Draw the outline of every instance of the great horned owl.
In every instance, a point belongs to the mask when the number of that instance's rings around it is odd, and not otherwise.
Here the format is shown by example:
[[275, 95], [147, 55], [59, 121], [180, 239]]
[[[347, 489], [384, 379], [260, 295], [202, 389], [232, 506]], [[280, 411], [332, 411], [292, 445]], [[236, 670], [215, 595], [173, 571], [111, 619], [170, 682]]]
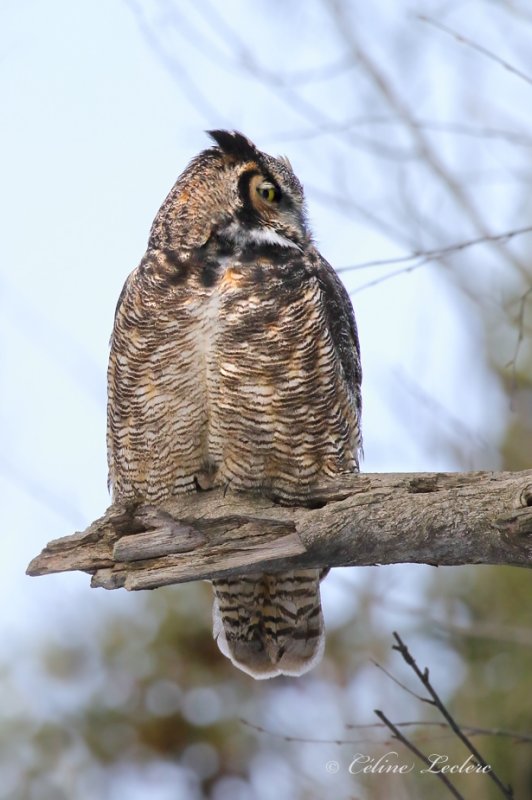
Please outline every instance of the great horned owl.
[[[146, 254], [126, 282], [117, 305], [108, 373], [108, 461], [114, 500], [140, 499], [152, 505], [181, 493], [220, 486], [239, 491], [266, 492], [287, 505], [308, 504], [316, 484], [341, 473], [357, 471], [360, 446], [361, 372], [357, 331], [350, 299], [335, 273], [314, 246], [305, 216], [303, 190], [287, 159], [269, 156], [238, 132], [212, 131], [209, 136], [217, 143], [194, 158], [173, 187], [153, 222]], [[257, 574], [214, 581], [214, 635], [221, 651], [239, 668], [256, 678], [302, 674], [314, 665], [323, 652], [324, 634], [317, 570], [299, 570], [276, 574]]]

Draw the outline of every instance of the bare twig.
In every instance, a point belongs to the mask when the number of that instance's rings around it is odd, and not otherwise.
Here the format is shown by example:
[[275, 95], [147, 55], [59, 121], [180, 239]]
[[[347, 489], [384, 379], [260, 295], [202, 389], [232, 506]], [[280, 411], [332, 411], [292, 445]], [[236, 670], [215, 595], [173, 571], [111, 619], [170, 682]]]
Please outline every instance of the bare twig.
[[513, 799], [513, 791], [511, 787], [504, 784], [493, 769], [486, 761], [450, 713], [431, 683], [428, 668], [421, 670], [407, 647], [396, 631], [393, 635], [397, 643], [393, 648], [398, 651], [406, 663], [414, 672], [430, 696], [423, 701], [437, 708], [455, 734], [462, 742], [485, 772], [497, 786], [504, 797], [509, 800]]
[[[445, 258], [469, 247], [479, 244], [491, 242], [501, 243], [519, 235], [532, 232], [532, 227], [529, 226], [502, 234], [484, 236], [455, 245], [451, 245], [432, 251], [425, 251], [394, 259], [387, 259], [379, 261], [366, 262], [350, 267], [341, 267], [336, 271], [340, 273], [378, 266], [385, 266], [395, 263], [407, 263], [407, 265], [401, 268], [367, 282], [350, 291], [350, 295], [354, 295], [392, 279], [412, 272], [429, 263]], [[413, 262], [408, 264], [408, 260]]]
[[[462, 730], [467, 732], [470, 736], [485, 736], [501, 738], [507, 738], [517, 743], [532, 743], [532, 732], [521, 732], [495, 728], [486, 728], [459, 723]], [[445, 722], [435, 721], [417, 720], [419, 721], [407, 721], [394, 724], [402, 728], [411, 727], [448, 729], [449, 725]], [[361, 725], [355, 724], [347, 724], [345, 728], [356, 730], [374, 728], [383, 728], [382, 723], [370, 723]]]
[[507, 368], [512, 367], [512, 381], [510, 394], [513, 400], [517, 387], [517, 362], [521, 346], [524, 339], [525, 317], [525, 311], [529, 296], [532, 296], [532, 286], [523, 293], [519, 300], [519, 307], [517, 317], [517, 325], [518, 333], [513, 355], [511, 359], [506, 366]]
[[504, 59], [483, 46], [438, 21], [421, 14], [415, 15], [419, 20], [432, 26], [451, 36], [458, 42], [467, 46], [503, 67], [504, 69], [520, 78], [532, 86], [532, 77], [522, 71]]
[[372, 663], [390, 679], [404, 691], [416, 699], [421, 701], [425, 701], [423, 697], [412, 690], [394, 676], [383, 666], [373, 659], [371, 659]]
[[[412, 148], [406, 149], [389, 142], [377, 142], [372, 138], [352, 133], [347, 138], [343, 131], [335, 129], [335, 120], [324, 112], [322, 104], [312, 102], [297, 89], [302, 84], [301, 80], [292, 81], [292, 75], [263, 65], [256, 57], [255, 53], [210, 0], [204, 0], [199, 7], [204, 16], [205, 21], [219, 36], [220, 32], [230, 45], [238, 61], [239, 70], [244, 70], [256, 80], [275, 94], [276, 99], [280, 99], [295, 112], [318, 129], [326, 128], [337, 137], [343, 146], [374, 152], [381, 157], [402, 162], [416, 156]], [[347, 56], [341, 60], [354, 66], [357, 61]]]
[[[370, 743], [375, 744], [375, 740], [361, 739], [350, 739], [343, 736], [331, 738], [317, 738], [305, 736], [297, 736], [274, 731], [262, 725], [257, 724], [243, 718], [239, 718], [240, 723], [258, 732], [289, 742], [312, 744], [335, 744], [339, 746], [350, 744]], [[460, 727], [471, 736], [484, 736], [510, 739], [516, 743], [532, 744], [532, 733], [505, 730], [501, 729], [482, 728], [477, 726], [471, 726], [460, 723]], [[394, 723], [397, 728], [416, 728], [420, 729], [435, 728], [450, 731], [447, 722], [420, 720], [416, 721], [407, 721]], [[360, 731], [382, 730], [389, 727], [383, 722], [376, 723], [352, 724], [345, 724], [346, 729]]]
[[[368, 127], [397, 127], [403, 124], [397, 117], [389, 115], [370, 116], [369, 114], [346, 119], [340, 122], [332, 121], [319, 127], [314, 125], [303, 128], [288, 130], [282, 130], [267, 136], [267, 140], [272, 142], [283, 141], [309, 140], [332, 134], [349, 134], [353, 128]], [[414, 118], [414, 123], [418, 128], [439, 133], [455, 135], [484, 140], [489, 139], [501, 140], [516, 146], [532, 148], [532, 139], [528, 134], [506, 129], [435, 120]]]
[[456, 200], [482, 235], [489, 235], [489, 231], [478, 211], [469, 197], [463, 186], [449, 170], [416, 123], [415, 118], [405, 100], [397, 94], [384, 72], [357, 37], [347, 17], [347, 8], [338, 0], [330, 0], [330, 8], [340, 36], [352, 53], [354, 58], [360, 63], [378, 93], [402, 122], [406, 130], [410, 132], [414, 144], [420, 156], [438, 180]]
[[[409, 406], [415, 404], [419, 413], [417, 427], [418, 441], [422, 441], [425, 435], [429, 436], [433, 447], [437, 448], [442, 453], [448, 451], [466, 469], [481, 468], [497, 459], [496, 447], [485, 438], [478, 429], [474, 430], [471, 423], [466, 424], [458, 413], [453, 413], [434, 395], [425, 390], [420, 383], [402, 368], [393, 369], [391, 376], [394, 388], [394, 394], [399, 402], [402, 396], [408, 399]], [[405, 407], [398, 402], [393, 409], [397, 414], [400, 407]], [[427, 426], [425, 434], [424, 418]]]
[[210, 101], [184, 63], [183, 59], [179, 59], [174, 52], [165, 48], [157, 34], [147, 21], [140, 3], [135, 0], [125, 0], [136, 20], [140, 31], [146, 42], [155, 54], [166, 71], [177, 84], [183, 93], [187, 97], [196, 111], [201, 114], [208, 125], [213, 125], [213, 120], [217, 120], [230, 127], [230, 123], [224, 120], [222, 113]]
[[55, 491], [50, 481], [37, 473], [34, 464], [31, 469], [15, 461], [4, 453], [0, 453], [0, 475], [23, 492], [29, 498], [40, 505], [58, 518], [62, 518], [69, 525], [78, 525], [83, 518], [81, 511], [62, 493]]
[[269, 735], [287, 742], [318, 744], [335, 744], [339, 746], [343, 744], [350, 743], [348, 744], [359, 743], [356, 741], [346, 740], [339, 738], [334, 739], [324, 738], [309, 738], [301, 736], [294, 736], [273, 731], [264, 726], [253, 723], [243, 718], [239, 718], [239, 722], [249, 728], [257, 732]]
[[[386, 267], [391, 265], [412, 262], [421, 262], [406, 266], [403, 271], [414, 269], [430, 261], [437, 260], [445, 256], [451, 255], [477, 245], [493, 242], [505, 243], [514, 238], [521, 235], [532, 233], [532, 225], [496, 234], [492, 234], [471, 239], [437, 248], [431, 250], [417, 251], [404, 256], [386, 259], [375, 260], [338, 268], [336, 273], [344, 273], [382, 266]], [[391, 275], [399, 274], [399, 272]]]
[[[398, 727], [389, 720], [382, 711], [376, 709], [374, 712], [390, 730], [395, 738], [403, 744], [430, 768], [433, 765], [429, 758], [425, 755], [408, 739], [402, 734]], [[462, 794], [459, 793], [443, 772], [431, 772], [443, 783], [453, 796], [459, 800], [465, 800]]]
[[394, 241], [404, 244], [409, 241], [405, 235], [404, 231], [398, 226], [385, 219], [363, 203], [358, 202], [352, 197], [325, 189], [307, 181], [306, 186], [309, 193], [313, 195], [315, 199], [328, 209], [332, 207], [338, 212], [350, 220], [353, 218], [353, 212], [357, 214], [361, 219], [365, 220], [375, 228]]
[[[481, 212], [467, 190], [461, 178], [457, 177], [436, 150], [421, 128], [416, 125], [416, 119], [404, 97], [399, 94], [380, 65], [373, 57], [357, 35], [349, 19], [348, 6], [337, 0], [329, 0], [328, 4], [339, 35], [372, 82], [376, 91], [382, 98], [408, 131], [420, 158], [446, 192], [462, 210], [481, 236], [491, 236], [491, 232]], [[523, 275], [526, 271], [525, 265], [516, 257], [506, 250], [495, 240], [492, 245], [502, 259], [514, 267]]]

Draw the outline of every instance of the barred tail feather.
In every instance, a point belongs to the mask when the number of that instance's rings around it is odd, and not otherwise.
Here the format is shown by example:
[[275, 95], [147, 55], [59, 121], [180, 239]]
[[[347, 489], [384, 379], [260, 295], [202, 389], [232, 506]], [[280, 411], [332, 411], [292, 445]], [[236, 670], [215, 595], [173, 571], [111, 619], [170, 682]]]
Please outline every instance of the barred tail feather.
[[255, 574], [214, 581], [213, 634], [222, 653], [230, 659], [235, 666], [256, 679], [265, 679], [281, 675], [298, 676], [309, 670], [318, 663], [323, 653], [325, 637], [319, 590], [320, 570], [299, 570], [290, 572], [274, 574]]

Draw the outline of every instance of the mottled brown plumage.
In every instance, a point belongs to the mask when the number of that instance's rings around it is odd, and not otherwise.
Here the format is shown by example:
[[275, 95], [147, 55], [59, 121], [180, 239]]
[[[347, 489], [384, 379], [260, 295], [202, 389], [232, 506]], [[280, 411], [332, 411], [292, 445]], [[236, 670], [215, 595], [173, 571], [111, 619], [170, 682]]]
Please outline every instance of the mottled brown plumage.
[[[328, 477], [357, 470], [360, 445], [360, 366], [357, 330], [348, 295], [334, 272], [313, 245], [305, 220], [303, 190], [286, 159], [276, 159], [263, 153], [241, 134], [214, 130], [211, 134], [217, 145], [199, 154], [178, 179], [155, 219], [144, 259], [126, 282], [117, 306], [108, 374], [108, 444], [110, 479], [115, 500], [139, 499], [153, 504], [173, 495], [222, 485], [231, 490], [264, 491], [286, 504], [310, 503], [314, 486]], [[252, 575], [215, 582], [214, 633], [221, 650], [239, 667], [258, 679], [282, 674], [299, 675], [311, 667], [321, 655], [324, 640], [317, 570], [307, 570], [273, 575]]]

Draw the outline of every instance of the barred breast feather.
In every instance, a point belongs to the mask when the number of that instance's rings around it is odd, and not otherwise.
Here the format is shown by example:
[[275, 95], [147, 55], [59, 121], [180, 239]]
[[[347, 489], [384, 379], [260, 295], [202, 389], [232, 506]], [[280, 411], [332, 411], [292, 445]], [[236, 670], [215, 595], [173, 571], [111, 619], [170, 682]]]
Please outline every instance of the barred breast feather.
[[243, 260], [221, 266], [215, 284], [205, 287], [195, 273], [179, 282], [164, 254], [151, 254], [129, 278], [117, 309], [109, 370], [109, 433], [110, 479], [116, 493], [125, 498], [139, 498], [151, 502], [194, 488], [207, 471], [215, 484], [242, 490], [268, 489], [283, 501], [305, 501], [320, 478], [356, 470], [361, 442], [359, 423], [359, 368], [351, 343], [356, 337], [355, 324], [338, 319], [343, 290], [330, 266], [316, 256], [309, 264], [291, 253], [285, 256], [283, 268], [264, 257], [251, 265]]

